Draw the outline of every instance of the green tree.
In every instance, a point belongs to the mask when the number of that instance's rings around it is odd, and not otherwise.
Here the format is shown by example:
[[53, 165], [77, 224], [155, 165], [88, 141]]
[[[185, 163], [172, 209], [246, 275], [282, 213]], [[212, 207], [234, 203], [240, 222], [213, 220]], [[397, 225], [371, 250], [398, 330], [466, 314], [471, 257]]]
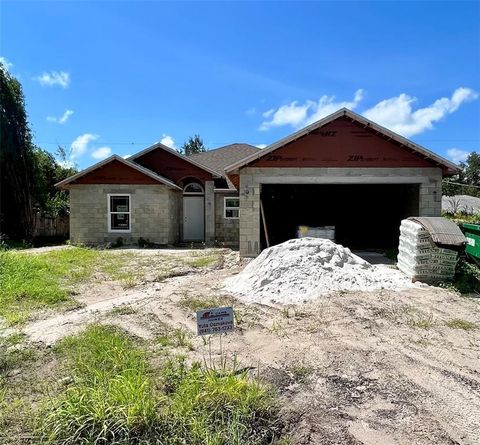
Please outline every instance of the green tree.
[[472, 152], [467, 158], [466, 162], [461, 164], [462, 168], [462, 182], [471, 186], [475, 186], [480, 187], [480, 154], [476, 152]]
[[183, 154], [187, 156], [195, 153], [204, 152], [207, 150], [201, 138], [197, 133], [193, 137], [189, 137], [189, 138], [183, 145], [181, 150]]
[[35, 170], [34, 191], [35, 207], [38, 212], [52, 216], [56, 216], [60, 214], [67, 214], [69, 206], [68, 192], [59, 190], [55, 186], [56, 183], [76, 173], [76, 168], [70, 166], [66, 163], [64, 154], [65, 150], [60, 146], [57, 154], [63, 161], [58, 162], [56, 158], [50, 153], [37, 147], [34, 150]]
[[461, 169], [460, 173], [444, 180], [442, 189], [443, 195], [452, 196], [462, 194], [474, 196], [480, 196], [480, 154], [476, 152], [471, 152], [465, 162], [461, 162], [459, 165]]
[[4, 65], [0, 63], [0, 210], [0, 234], [6, 234], [8, 237], [30, 239], [33, 228], [33, 191], [34, 161], [32, 139], [25, 108], [25, 100], [21, 85], [7, 70]]

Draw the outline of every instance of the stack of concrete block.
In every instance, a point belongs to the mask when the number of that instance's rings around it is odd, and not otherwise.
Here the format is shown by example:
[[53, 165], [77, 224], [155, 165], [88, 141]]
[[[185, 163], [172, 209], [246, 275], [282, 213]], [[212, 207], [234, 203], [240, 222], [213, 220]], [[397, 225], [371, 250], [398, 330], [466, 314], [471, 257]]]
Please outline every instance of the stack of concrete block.
[[324, 226], [318, 227], [302, 226], [298, 226], [297, 231], [297, 238], [313, 237], [314, 238], [328, 239], [334, 241], [335, 241], [335, 226]]
[[419, 224], [410, 220], [402, 220], [400, 228], [400, 236], [398, 260], [397, 267], [414, 281], [433, 282], [448, 281], [454, 277], [457, 260], [457, 252], [453, 250], [441, 248], [437, 247], [432, 241], [429, 232]]

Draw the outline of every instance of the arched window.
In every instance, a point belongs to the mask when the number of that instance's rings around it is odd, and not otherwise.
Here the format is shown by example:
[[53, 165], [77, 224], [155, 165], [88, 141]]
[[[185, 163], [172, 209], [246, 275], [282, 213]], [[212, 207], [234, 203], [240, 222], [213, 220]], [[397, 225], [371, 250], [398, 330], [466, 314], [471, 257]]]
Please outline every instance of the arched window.
[[184, 188], [184, 194], [193, 195], [203, 195], [204, 193], [203, 187], [198, 183], [192, 183], [194, 182], [187, 184]]

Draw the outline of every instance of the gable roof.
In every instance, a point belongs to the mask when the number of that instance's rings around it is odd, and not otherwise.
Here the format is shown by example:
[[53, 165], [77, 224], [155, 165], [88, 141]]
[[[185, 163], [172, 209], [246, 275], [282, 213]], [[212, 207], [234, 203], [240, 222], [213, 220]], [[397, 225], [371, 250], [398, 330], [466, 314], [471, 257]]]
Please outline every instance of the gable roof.
[[232, 173], [254, 161], [300, 138], [341, 117], [347, 117], [363, 125], [372, 129], [405, 147], [431, 160], [446, 169], [448, 173], [457, 173], [461, 170], [457, 165], [398, 134], [381, 126], [358, 114], [346, 108], [342, 108], [337, 111], [314, 123], [272, 144], [258, 152], [230, 165], [225, 168], [226, 173]]
[[224, 176], [226, 167], [258, 152], [260, 149], [249, 144], [241, 143], [235, 143], [202, 152], [192, 154], [188, 156], [188, 158], [202, 164]]
[[118, 161], [139, 172], [173, 189], [180, 190], [182, 189], [173, 183], [173, 182], [166, 178], [157, 174], [150, 170], [141, 166], [129, 160], [131, 158], [125, 159], [115, 154], [83, 170], [78, 173], [67, 178], [55, 184], [56, 187], [63, 188], [67, 189], [69, 184], [84, 176], [113, 161]]
[[154, 144], [135, 154], [127, 159], [134, 161], [133, 160], [138, 158], [151, 152], [158, 149], [164, 150], [186, 161], [207, 172], [215, 177], [223, 177], [224, 173], [219, 174], [219, 173], [189, 157], [183, 155], [179, 153], [175, 150], [158, 142]]

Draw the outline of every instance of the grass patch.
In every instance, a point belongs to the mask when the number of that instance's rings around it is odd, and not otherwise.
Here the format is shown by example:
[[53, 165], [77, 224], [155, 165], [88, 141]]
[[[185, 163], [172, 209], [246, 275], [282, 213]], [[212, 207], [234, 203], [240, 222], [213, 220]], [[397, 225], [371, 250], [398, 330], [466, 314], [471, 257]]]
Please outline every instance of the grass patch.
[[6, 338], [0, 338], [0, 381], [10, 370], [18, 368], [26, 362], [31, 360], [35, 357], [35, 353], [34, 349], [27, 347], [18, 347], [17, 343], [12, 345], [8, 337]]
[[419, 315], [415, 317], [413, 317], [408, 320], [408, 324], [410, 327], [422, 329], [429, 329], [433, 327], [434, 326], [433, 317], [431, 314], [427, 316], [425, 316]]
[[313, 373], [313, 369], [311, 366], [307, 366], [303, 364], [298, 364], [292, 366], [288, 368], [288, 373], [289, 371], [296, 383], [305, 383], [308, 379]]
[[203, 368], [198, 364], [188, 366], [183, 358], [172, 359], [163, 367], [160, 381], [156, 384], [154, 371], [148, 365], [144, 351], [122, 332], [110, 327], [92, 326], [83, 334], [64, 340], [58, 348], [59, 353], [64, 355], [67, 361], [67, 370], [74, 380], [61, 394], [49, 400], [40, 417], [41, 443], [50, 444], [107, 444], [128, 445], [132, 444], [205, 445], [266, 445], [272, 443], [280, 429], [276, 399], [268, 388], [238, 369], [236, 364], [228, 368], [224, 362], [220, 370], [214, 367]]
[[190, 310], [193, 312], [204, 309], [211, 308], [220, 307], [225, 306], [231, 304], [231, 300], [227, 298], [219, 297], [206, 297], [198, 296], [184, 295], [182, 299], [179, 301], [179, 305], [181, 308]]
[[43, 442], [52, 444], [69, 443], [83, 443], [88, 444], [99, 443], [120, 444], [135, 443], [142, 438], [150, 435], [158, 422], [157, 414], [162, 401], [160, 395], [156, 393], [150, 369], [144, 353], [124, 334], [110, 327], [100, 326], [92, 326], [79, 336], [67, 338], [59, 346], [60, 353], [64, 354], [67, 362], [67, 368], [73, 379], [73, 383], [57, 398], [50, 400], [41, 426]]
[[214, 367], [203, 369], [197, 363], [189, 368], [181, 358], [168, 362], [163, 371], [165, 390], [169, 396], [168, 411], [169, 424], [174, 425], [169, 444], [219, 444], [258, 445], [272, 443], [280, 428], [277, 415], [277, 407], [274, 396], [267, 387], [249, 378], [246, 372], [240, 372], [235, 365], [229, 369], [223, 363], [219, 370]]
[[478, 328], [478, 325], [472, 322], [466, 321], [468, 320], [458, 319], [453, 319], [446, 322], [447, 326], [453, 329], [460, 329], [468, 331], [469, 330], [474, 330]]
[[180, 328], [178, 328], [160, 335], [156, 337], [156, 343], [162, 347], [182, 347], [186, 348], [191, 351], [195, 349], [191, 341], [189, 332]]
[[109, 315], [114, 316], [118, 315], [118, 316], [135, 314], [137, 310], [130, 305], [126, 304], [123, 305], [115, 307], [109, 311]]
[[212, 266], [220, 260], [220, 256], [217, 254], [205, 254], [201, 253], [203, 254], [194, 255], [190, 258], [186, 258], [185, 261], [187, 264], [195, 268], [207, 268]]
[[133, 285], [137, 275], [126, 271], [122, 268], [129, 263], [130, 254], [121, 254], [85, 248], [71, 248], [38, 254], [30, 254], [19, 251], [0, 251], [0, 316], [4, 317], [9, 324], [14, 324], [26, 321], [31, 313], [36, 310], [62, 305], [66, 307], [75, 305], [72, 295], [75, 286], [87, 280], [96, 272], [104, 273], [113, 280], [118, 279], [126, 287]]

